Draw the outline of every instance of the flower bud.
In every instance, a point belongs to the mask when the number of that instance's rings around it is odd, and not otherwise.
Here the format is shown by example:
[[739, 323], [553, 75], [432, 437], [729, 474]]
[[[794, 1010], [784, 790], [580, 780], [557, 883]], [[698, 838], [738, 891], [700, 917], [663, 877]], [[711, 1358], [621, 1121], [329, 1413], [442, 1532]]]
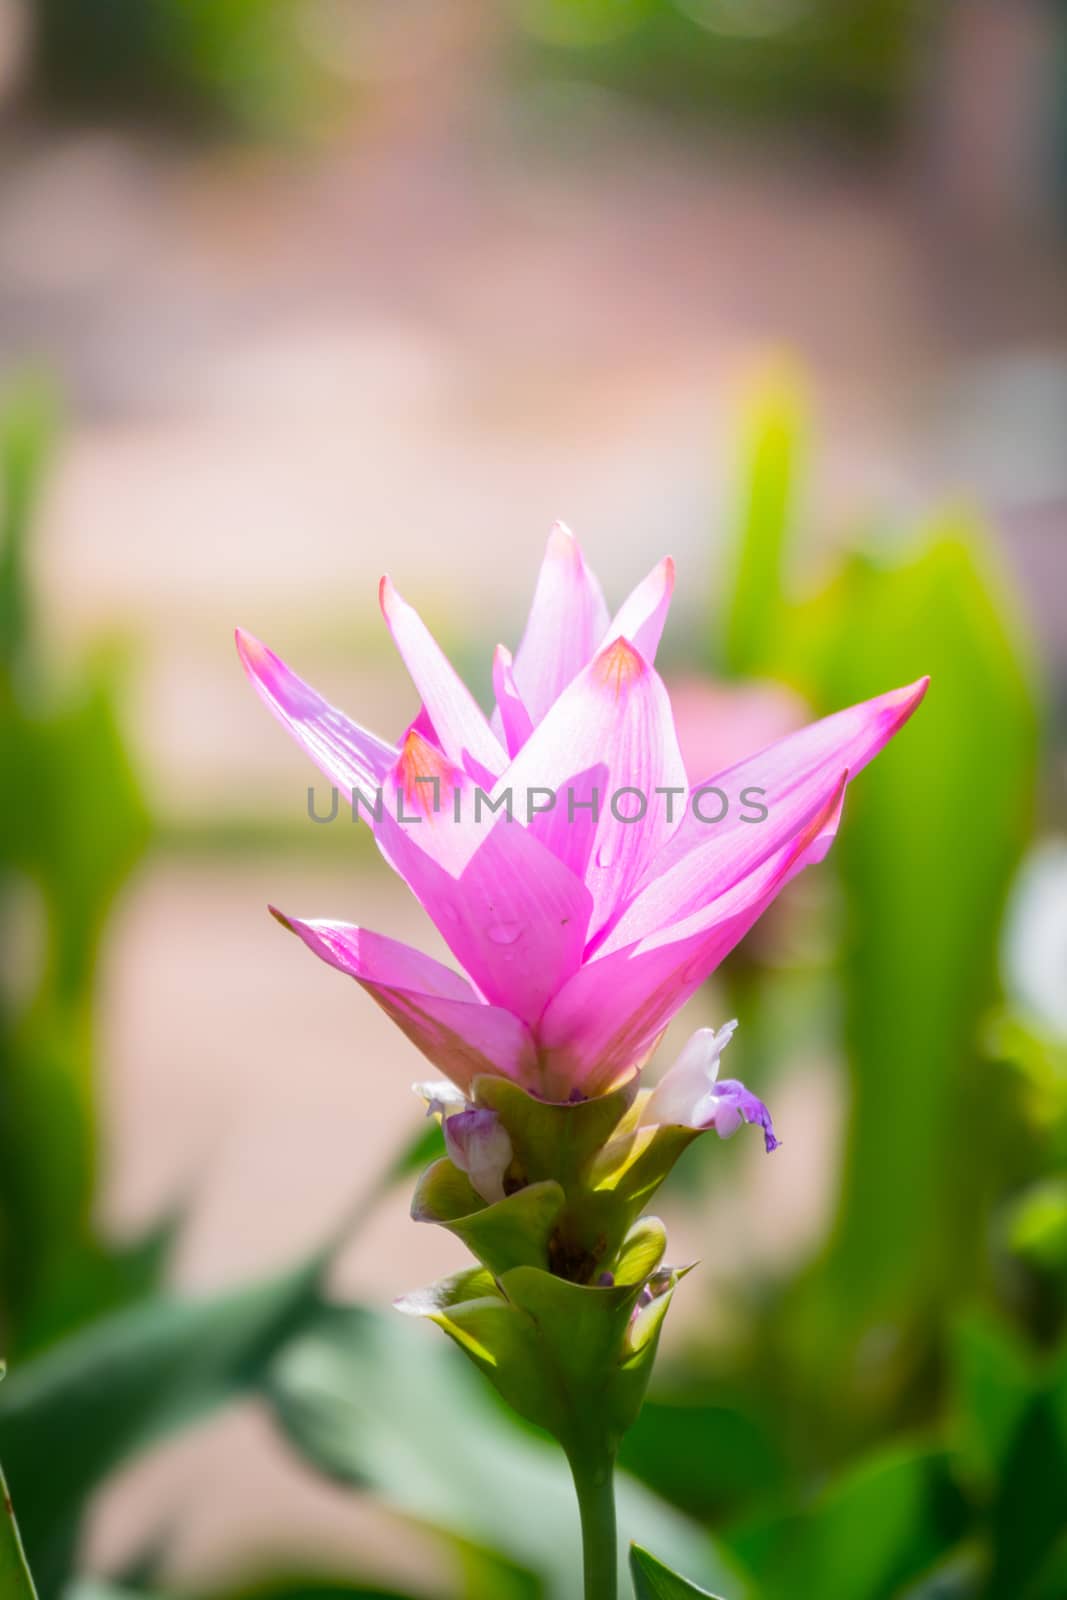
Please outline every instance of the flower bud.
[[502, 1179], [514, 1156], [509, 1135], [495, 1112], [485, 1109], [470, 1109], [445, 1116], [442, 1124], [448, 1156], [455, 1166], [466, 1173], [475, 1191], [490, 1204], [506, 1197]]

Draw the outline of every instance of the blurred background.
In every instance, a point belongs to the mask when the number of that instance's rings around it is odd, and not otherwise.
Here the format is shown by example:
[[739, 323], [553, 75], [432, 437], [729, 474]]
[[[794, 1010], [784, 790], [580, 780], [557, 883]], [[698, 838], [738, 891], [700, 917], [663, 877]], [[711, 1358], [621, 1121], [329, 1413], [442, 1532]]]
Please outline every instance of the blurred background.
[[661, 1062], [695, 1024], [742, 1018], [729, 1065], [770, 1101], [784, 1148], [766, 1161], [755, 1138], [695, 1145], [660, 1200], [676, 1259], [702, 1259], [674, 1302], [648, 1407], [624, 1449], [625, 1530], [730, 1600], [1064, 1600], [1067, 1580], [1067, 10], [1056, 0], [4, 0], [0, 7], [0, 1200], [0, 1452], [43, 1600], [244, 1595], [573, 1600], [578, 1541], [568, 1484], [550, 1446], [509, 1419], [440, 1336], [387, 1310], [391, 1297], [461, 1265], [459, 1244], [407, 1220], [411, 1175], [433, 1150], [409, 1087], [422, 1062], [369, 1001], [285, 940], [264, 907], [350, 919], [425, 945], [424, 920], [357, 829], [308, 822], [309, 768], [248, 691], [231, 643], [245, 625], [360, 721], [394, 738], [416, 709], [375, 605], [386, 566], [485, 698], [494, 643], [516, 644], [550, 522], [566, 518], [615, 603], [669, 549], [681, 576], [664, 655], [692, 776], [702, 777], [804, 720], [930, 671], [934, 688], [915, 721], [854, 789], [835, 855], [795, 886], [673, 1028]]

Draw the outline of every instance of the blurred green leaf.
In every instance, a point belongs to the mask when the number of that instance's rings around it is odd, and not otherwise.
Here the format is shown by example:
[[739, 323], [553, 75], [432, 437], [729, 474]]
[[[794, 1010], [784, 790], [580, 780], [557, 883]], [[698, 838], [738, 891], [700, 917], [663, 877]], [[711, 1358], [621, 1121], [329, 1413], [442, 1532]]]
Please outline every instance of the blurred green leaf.
[[509, 8], [532, 38], [525, 59], [528, 70], [570, 83], [599, 85], [657, 105], [674, 117], [716, 119], [732, 127], [738, 122], [779, 123], [846, 133], [852, 142], [885, 134], [906, 105], [913, 78], [919, 27], [927, 15], [917, 0], [811, 0], [805, 5], [773, 5], [750, 0], [617, 0], [613, 7], [608, 0], [510, 0]]
[[796, 485], [807, 426], [801, 385], [785, 369], [766, 376], [754, 389], [743, 416], [741, 496], [737, 530], [733, 541], [735, 570], [726, 587], [728, 602], [722, 619], [723, 637], [719, 665], [733, 675], [759, 675], [774, 654], [781, 629], [784, 598], [786, 543], [796, 511]]
[[1062, 1600], [1067, 1593], [1067, 1532], [1063, 1532], [1059, 1537], [1025, 1592], [1024, 1600]]
[[989, 1583], [990, 1596], [1022, 1595], [1039, 1576], [1044, 1563], [1063, 1536], [1067, 1522], [1067, 1438], [1045, 1396], [1037, 1396], [1027, 1408], [1017, 1428], [1004, 1464], [1001, 1488], [992, 1517], [993, 1568]]
[[685, 1600], [703, 1596], [707, 1600], [717, 1600], [709, 1591], [698, 1587], [674, 1573], [637, 1545], [632, 1545], [630, 1552], [630, 1569], [634, 1584], [635, 1600]]
[[724, 1405], [695, 1403], [675, 1390], [668, 1399], [656, 1394], [646, 1400], [637, 1421], [625, 1436], [620, 1449], [620, 1464], [668, 1501], [696, 1519], [708, 1521], [721, 1519], [756, 1494], [771, 1494], [783, 1485], [785, 1468], [778, 1443], [766, 1428], [751, 1416]]
[[1002, 1593], [1027, 1597], [1059, 1594], [1055, 1584], [1067, 1567], [1067, 1370], [1067, 1346], [1040, 1363], [1031, 1361], [1028, 1386], [1021, 1394], [1017, 1385], [1009, 1416], [1002, 1403], [999, 1414], [1000, 1425], [993, 1442], [997, 1451], [995, 1490], [986, 1522], [991, 1556], [988, 1597], [997, 1600]]
[[1033, 1395], [1036, 1381], [1035, 1365], [1029, 1353], [1007, 1329], [985, 1317], [973, 1316], [964, 1321], [955, 1332], [954, 1353], [957, 1446], [963, 1471], [978, 1485], [988, 1490], [1000, 1479], [1010, 1446]]
[[[517, 1425], [462, 1357], [418, 1326], [358, 1308], [326, 1308], [314, 1327], [280, 1354], [269, 1375], [268, 1394], [283, 1432], [306, 1459], [335, 1480], [373, 1489], [399, 1509], [497, 1553], [538, 1578], [547, 1596], [572, 1600], [574, 1577], [582, 1562], [573, 1488], [561, 1452], [543, 1438]], [[623, 1476], [619, 1497], [620, 1525], [667, 1552], [677, 1564], [716, 1584], [733, 1600], [745, 1595], [745, 1584], [694, 1526]]]
[[1012, 1202], [1007, 1221], [1009, 1247], [1033, 1265], [1047, 1271], [1064, 1272], [1067, 1268], [1067, 1176], [1049, 1177], [1030, 1186]]
[[947, 1308], [983, 1268], [989, 1207], [1001, 1143], [994, 1099], [976, 1079], [979, 1021], [997, 993], [993, 937], [1031, 824], [1036, 757], [1036, 716], [1031, 687], [1002, 582], [988, 567], [976, 528], [962, 517], [934, 527], [913, 558], [888, 567], [857, 560], [846, 570], [835, 636], [827, 658], [823, 704], [844, 704], [929, 672], [932, 687], [918, 714], [857, 785], [838, 848], [847, 897], [844, 1030], [848, 1047], [852, 1104], [837, 1236], [831, 1260], [839, 1314], [854, 1325], [898, 1318], [905, 1303], [921, 1312], [925, 1301]]
[[118, 119], [134, 115], [181, 127], [231, 129], [254, 135], [297, 132], [312, 115], [321, 115], [331, 77], [325, 54], [310, 47], [311, 37], [300, 25], [303, 8], [291, 0], [106, 0], [38, 0], [31, 52], [31, 82], [38, 98], [61, 110]]
[[939, 1340], [960, 1298], [988, 1279], [990, 1220], [1012, 1161], [1010, 1087], [981, 1057], [982, 1021], [997, 999], [996, 936], [1009, 885], [1031, 827], [1038, 723], [1028, 666], [1008, 592], [972, 522], [963, 515], [943, 519], [903, 553], [851, 557], [824, 590], [790, 608], [762, 668], [797, 684], [822, 712], [833, 710], [930, 673], [931, 689], [919, 712], [850, 791], [834, 859], [844, 886], [843, 1023], [850, 1100], [842, 1179], [833, 1234], [825, 1253], [779, 1303], [764, 1352], [791, 1398], [786, 1420], [799, 1450], [818, 1438], [823, 1463], [880, 1426], [908, 1394], [915, 1420], [926, 1413]]
[[941, 1451], [896, 1449], [873, 1457], [831, 1484], [813, 1503], [777, 1520], [752, 1525], [737, 1534], [733, 1544], [755, 1572], [760, 1600], [797, 1600], [801, 1596], [818, 1596], [818, 1600], [865, 1600], [894, 1594], [898, 1587], [922, 1573], [939, 1554], [958, 1540], [965, 1523], [963, 1509], [951, 1488], [948, 1456]]
[[27, 568], [29, 539], [45, 473], [52, 453], [56, 421], [56, 408], [53, 394], [43, 381], [28, 376], [12, 387], [0, 409], [0, 711], [20, 672], [26, 669], [34, 631]]
[[118, 726], [116, 669], [106, 661], [89, 666], [76, 690], [57, 692], [39, 661], [30, 676], [0, 704], [0, 767], [18, 776], [0, 791], [0, 918], [15, 924], [5, 933], [25, 949], [33, 947], [18, 901], [10, 902], [14, 880], [37, 892], [43, 926], [39, 968], [28, 975], [28, 994], [0, 1005], [0, 1300], [13, 1350], [64, 1329], [54, 1303], [70, 1300], [69, 1283], [78, 1274], [87, 1292], [84, 1312], [93, 1310], [92, 1265], [104, 1267], [106, 1254], [93, 1236], [91, 1221], [97, 1147], [93, 1071], [93, 994], [102, 933], [114, 896], [138, 857], [147, 837], [147, 817]]
[[0, 1389], [0, 1447], [15, 1495], [23, 1506], [23, 1537], [43, 1595], [55, 1595], [67, 1575], [71, 1534], [93, 1489], [122, 1461], [238, 1395], [256, 1388], [276, 1351], [318, 1310], [323, 1258], [318, 1256], [281, 1276], [207, 1300], [156, 1300], [101, 1320], [15, 1372]]

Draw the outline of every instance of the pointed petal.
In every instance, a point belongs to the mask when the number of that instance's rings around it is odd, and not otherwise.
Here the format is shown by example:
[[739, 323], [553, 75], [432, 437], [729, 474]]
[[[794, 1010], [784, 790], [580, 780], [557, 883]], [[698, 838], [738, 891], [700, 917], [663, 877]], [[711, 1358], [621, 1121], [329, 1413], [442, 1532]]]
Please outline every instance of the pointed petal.
[[514, 675], [520, 694], [536, 725], [565, 687], [590, 660], [608, 625], [608, 613], [600, 586], [584, 562], [580, 548], [565, 524], [557, 523], [552, 527], [526, 627], [514, 658]]
[[792, 877], [825, 852], [825, 834], [839, 816], [846, 780], [844, 775], [796, 838], [729, 890], [683, 922], [655, 934], [626, 949], [600, 955], [585, 964], [549, 1005], [537, 1030], [544, 1072], [553, 1083], [565, 1078], [586, 1094], [601, 1093], [636, 1063], [640, 1063], [675, 1013], [734, 947]]
[[422, 904], [466, 972], [489, 1002], [509, 1009], [528, 1023], [535, 1022], [553, 995], [580, 967], [592, 901], [583, 883], [518, 822], [501, 817], [481, 839], [460, 873], [449, 872], [417, 843], [418, 829], [401, 829], [387, 813], [377, 835], [384, 853]]
[[533, 723], [528, 710], [523, 702], [515, 680], [511, 653], [502, 645], [498, 645], [494, 654], [492, 671], [494, 693], [504, 739], [509, 757], [514, 757], [522, 747], [532, 730]]
[[[851, 707], [781, 739], [762, 752], [713, 777], [692, 791], [683, 822], [645, 873], [643, 884], [602, 943], [601, 954], [625, 947], [661, 927], [685, 917], [716, 898], [783, 847], [800, 828], [845, 767], [853, 778], [906, 722], [923, 698], [928, 678], [918, 683]], [[715, 789], [727, 798], [730, 807], [721, 821], [702, 822], [692, 803], [692, 795]], [[699, 804], [704, 816], [717, 816], [723, 802], [712, 796]], [[824, 839], [823, 854], [833, 838], [832, 831]]]
[[325, 920], [304, 921], [286, 916], [271, 907], [273, 915], [327, 963], [357, 980], [416, 1047], [464, 1091], [479, 1074], [503, 1075], [521, 1082], [536, 1083], [536, 1059], [532, 1039], [526, 1026], [510, 1012], [484, 1003], [468, 982], [447, 967], [407, 945], [356, 926]]
[[668, 556], [662, 560], [632, 592], [614, 617], [599, 648], [620, 637], [628, 639], [649, 664], [653, 664], [669, 610], [675, 579], [675, 566], [672, 558]]
[[403, 600], [388, 577], [382, 577], [379, 596], [382, 612], [399, 652], [422, 699], [424, 712], [428, 717], [444, 754], [478, 781], [491, 782], [505, 767], [508, 758], [482, 711], [415, 610]]
[[[556, 793], [555, 805], [528, 821], [530, 831], [577, 872], [583, 873], [595, 901], [590, 935], [625, 901], [673, 829], [659, 788], [672, 787], [683, 797], [686, 781], [666, 691], [657, 674], [627, 640], [619, 638], [603, 649], [559, 697], [500, 780], [496, 790], [511, 788], [519, 815], [527, 818], [526, 795], [539, 789]], [[597, 790], [598, 816], [586, 806], [593, 790]]]
[[331, 782], [348, 795], [356, 787], [373, 803], [376, 788], [397, 757], [397, 750], [348, 719], [289, 669], [281, 659], [252, 636], [238, 629], [235, 636], [241, 662], [260, 697]]

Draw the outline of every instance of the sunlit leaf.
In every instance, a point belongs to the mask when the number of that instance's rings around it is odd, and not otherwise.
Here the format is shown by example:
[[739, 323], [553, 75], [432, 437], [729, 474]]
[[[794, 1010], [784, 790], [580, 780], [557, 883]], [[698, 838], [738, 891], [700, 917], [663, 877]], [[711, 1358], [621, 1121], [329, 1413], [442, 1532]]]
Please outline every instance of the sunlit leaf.
[[635, 1600], [696, 1600], [698, 1596], [708, 1600], [717, 1600], [708, 1590], [700, 1588], [671, 1571], [642, 1548], [635, 1545], [630, 1549], [630, 1569], [634, 1584]]

